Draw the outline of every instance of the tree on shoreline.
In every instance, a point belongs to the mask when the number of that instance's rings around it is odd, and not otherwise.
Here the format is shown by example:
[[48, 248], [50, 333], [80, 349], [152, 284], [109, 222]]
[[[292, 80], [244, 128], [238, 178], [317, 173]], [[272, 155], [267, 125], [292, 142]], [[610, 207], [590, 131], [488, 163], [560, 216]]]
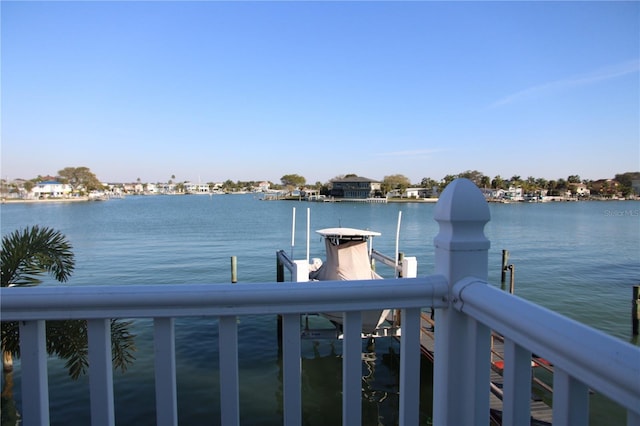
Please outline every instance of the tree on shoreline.
[[301, 188], [306, 184], [306, 180], [304, 177], [297, 174], [289, 174], [281, 176], [281, 184], [290, 189]]
[[381, 190], [383, 194], [387, 193], [394, 190], [398, 190], [402, 195], [407, 188], [411, 187], [411, 183], [409, 179], [405, 176], [401, 174], [396, 174], [394, 175], [385, 176], [382, 181]]
[[89, 168], [85, 167], [67, 167], [57, 172], [61, 182], [64, 183], [69, 184], [74, 192], [81, 187], [85, 189], [86, 191], [99, 190], [103, 188], [102, 184], [95, 174], [91, 172]]

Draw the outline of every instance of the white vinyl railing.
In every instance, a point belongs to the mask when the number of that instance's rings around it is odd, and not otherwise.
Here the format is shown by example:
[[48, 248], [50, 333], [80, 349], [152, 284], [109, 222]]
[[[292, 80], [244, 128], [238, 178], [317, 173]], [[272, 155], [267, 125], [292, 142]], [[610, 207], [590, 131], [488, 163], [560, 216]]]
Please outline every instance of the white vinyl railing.
[[490, 211], [480, 191], [469, 180], [459, 179], [448, 185], [436, 207], [435, 218], [441, 228], [435, 239], [435, 276], [384, 280], [338, 282], [237, 284], [233, 285], [71, 286], [0, 289], [0, 309], [3, 321], [20, 321], [23, 425], [49, 425], [49, 406], [45, 335], [45, 320], [68, 319], [88, 319], [89, 340], [89, 374], [92, 425], [115, 425], [110, 335], [110, 318], [154, 318], [156, 409], [158, 425], [177, 425], [177, 409], [174, 322], [177, 317], [208, 316], [219, 318], [220, 347], [221, 416], [220, 425], [240, 424], [239, 400], [237, 316], [256, 314], [279, 314], [283, 316], [283, 415], [286, 426], [302, 424], [300, 313], [344, 311], [343, 342], [343, 425], [361, 424], [361, 311], [390, 308], [402, 309], [402, 331], [400, 355], [400, 425], [419, 425], [420, 314], [422, 308], [435, 307], [435, 346], [433, 420], [435, 425], [487, 425], [489, 421], [490, 331], [501, 332], [505, 340], [503, 424], [517, 425], [530, 423], [531, 353], [536, 353], [555, 365], [553, 415], [556, 425], [587, 424], [589, 389], [602, 393], [627, 409], [627, 425], [640, 425], [640, 349], [487, 285], [489, 243], [483, 232]]

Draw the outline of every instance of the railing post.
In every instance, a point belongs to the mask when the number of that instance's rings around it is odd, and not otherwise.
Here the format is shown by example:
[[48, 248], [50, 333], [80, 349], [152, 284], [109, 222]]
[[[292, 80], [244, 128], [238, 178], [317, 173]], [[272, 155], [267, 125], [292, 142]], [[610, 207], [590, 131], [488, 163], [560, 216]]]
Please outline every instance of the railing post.
[[22, 393], [30, 397], [23, 399], [23, 425], [44, 425], [49, 424], [49, 402], [48, 383], [45, 321], [38, 320], [36, 321], [20, 321], [20, 332], [22, 383]]
[[178, 425], [177, 414], [177, 384], [175, 350], [175, 329], [174, 325], [175, 321], [172, 317], [160, 317], [154, 319], [154, 348], [155, 366], [156, 426], [174, 426]]
[[233, 315], [219, 316], [219, 332], [220, 394], [221, 416], [221, 424], [226, 425], [240, 425], [239, 392], [239, 375], [238, 352], [237, 317]]
[[111, 426], [115, 425], [115, 420], [112, 363], [111, 334], [110, 319], [89, 319], [87, 323], [89, 351], [88, 349], [89, 363], [90, 395], [91, 415], [91, 424], [99, 426]]
[[[436, 309], [435, 318], [435, 332], [433, 424], [466, 425], [489, 424], [490, 330], [466, 315], [452, 308]], [[486, 281], [488, 277], [488, 251], [490, 243], [484, 234], [484, 227], [490, 218], [489, 208], [483, 195], [474, 183], [467, 179], [455, 179], [443, 192], [435, 208], [434, 217], [439, 224], [439, 232], [434, 239], [435, 251], [435, 273], [446, 277], [449, 285], [449, 304], [453, 303], [458, 296], [452, 293], [454, 284], [462, 278], [471, 276]]]
[[283, 332], [281, 337], [283, 350], [282, 360], [283, 368], [283, 409], [284, 425], [286, 426], [302, 424], [302, 404], [301, 371], [302, 367], [301, 350], [300, 325], [300, 314], [286, 314], [279, 317], [279, 326]]
[[344, 321], [343, 326], [343, 349], [342, 372], [343, 388], [342, 424], [345, 426], [356, 425], [360, 425], [362, 420], [362, 341], [361, 337], [362, 325], [362, 315], [360, 311], [350, 311], [343, 314]]

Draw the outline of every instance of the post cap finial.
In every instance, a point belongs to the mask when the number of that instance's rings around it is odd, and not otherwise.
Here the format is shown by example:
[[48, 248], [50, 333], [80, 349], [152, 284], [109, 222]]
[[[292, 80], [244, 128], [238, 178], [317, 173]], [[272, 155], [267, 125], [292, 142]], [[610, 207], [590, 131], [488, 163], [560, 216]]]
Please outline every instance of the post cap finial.
[[491, 219], [488, 204], [478, 187], [471, 180], [464, 178], [458, 178], [449, 184], [442, 193], [434, 211], [434, 219], [440, 224], [440, 230], [435, 239], [436, 246], [462, 250], [488, 249], [490, 244], [484, 235], [484, 226]]

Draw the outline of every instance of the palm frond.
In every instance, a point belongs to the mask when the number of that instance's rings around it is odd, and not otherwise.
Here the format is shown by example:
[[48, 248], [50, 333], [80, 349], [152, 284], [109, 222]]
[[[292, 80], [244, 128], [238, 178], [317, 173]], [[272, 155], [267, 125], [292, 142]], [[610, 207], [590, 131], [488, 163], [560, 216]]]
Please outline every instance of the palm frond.
[[41, 228], [37, 225], [21, 230], [17, 230], [7, 235], [2, 238], [2, 249], [0, 253], [1, 287], [14, 286], [31, 286], [39, 284], [41, 280], [37, 277], [48, 272], [58, 281], [65, 282], [71, 275], [75, 266], [75, 259], [71, 245], [62, 233], [47, 227]]
[[[32, 286], [40, 283], [39, 275], [50, 273], [57, 281], [64, 282], [70, 277], [74, 269], [75, 261], [71, 245], [60, 232], [46, 227], [41, 228], [36, 225], [22, 230], [18, 230], [3, 237], [0, 258], [1, 286]], [[69, 374], [74, 380], [88, 371], [88, 333], [86, 320], [60, 320], [46, 322], [46, 344], [48, 354], [57, 356], [65, 360]], [[112, 359], [114, 367], [124, 372], [135, 359], [135, 336], [129, 332], [131, 321], [110, 320], [111, 332]], [[16, 357], [20, 357], [19, 334], [18, 322], [2, 322], [0, 326], [2, 349]]]
[[55, 355], [67, 361], [65, 365], [69, 372], [69, 375], [75, 380], [81, 375], [86, 374], [88, 367], [88, 343], [87, 324], [86, 320], [63, 320], [59, 321], [47, 321], [46, 327], [47, 331], [47, 352], [51, 355]]
[[113, 365], [115, 369], [119, 369], [121, 372], [125, 372], [130, 364], [132, 364], [135, 360], [134, 352], [136, 352], [135, 339], [135, 335], [129, 331], [132, 321], [124, 321], [115, 319], [111, 319], [111, 332], [112, 354]]
[[0, 329], [2, 352], [7, 352], [11, 353], [15, 357], [20, 357], [19, 332], [19, 324], [15, 321], [9, 322], [0, 322]]

